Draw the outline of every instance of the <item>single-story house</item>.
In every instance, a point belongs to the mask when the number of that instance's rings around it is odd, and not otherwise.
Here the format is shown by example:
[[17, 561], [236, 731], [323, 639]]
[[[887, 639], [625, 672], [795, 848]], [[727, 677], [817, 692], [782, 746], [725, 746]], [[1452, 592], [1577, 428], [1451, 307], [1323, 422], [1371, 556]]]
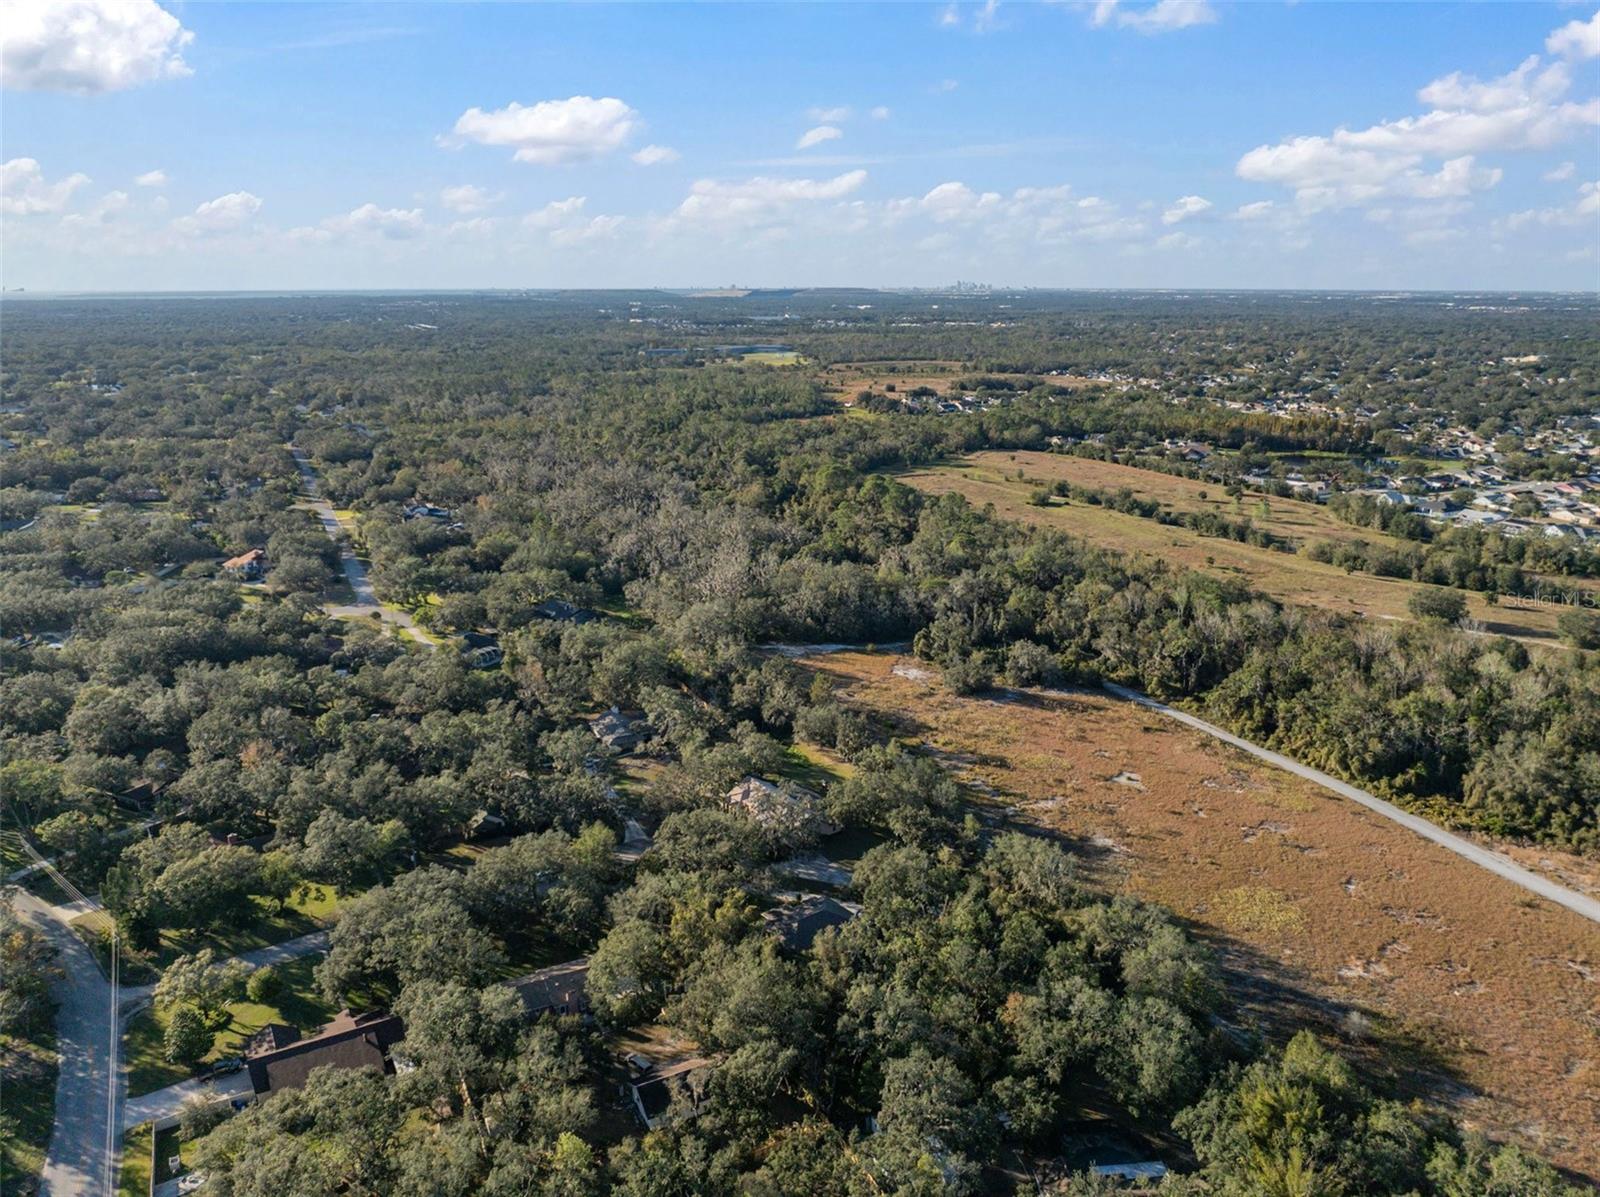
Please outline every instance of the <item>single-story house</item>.
[[478, 809], [468, 820], [464, 828], [465, 838], [470, 839], [488, 838], [503, 834], [509, 826], [504, 818], [484, 809]]
[[626, 1095], [630, 1097], [637, 1117], [647, 1129], [655, 1129], [668, 1111], [674, 1095], [680, 1093], [687, 1096], [691, 1109], [697, 1111], [705, 1095], [705, 1089], [715, 1062], [705, 1057], [689, 1057], [661, 1064], [640, 1060], [644, 1068], [625, 1084]]
[[255, 581], [265, 576], [269, 566], [268, 558], [264, 549], [256, 548], [225, 561], [222, 569], [242, 581]]
[[855, 918], [863, 908], [859, 905], [822, 895], [809, 895], [797, 901], [790, 902], [765, 912], [763, 917], [767, 930], [778, 937], [785, 947], [792, 951], [801, 952], [810, 950], [821, 932], [830, 927], [841, 926]]
[[758, 777], [748, 776], [729, 790], [724, 800], [729, 809], [743, 812], [769, 831], [808, 830], [818, 836], [833, 835], [840, 829], [822, 814], [821, 801], [818, 795], [801, 787], [790, 785], [782, 786]]
[[629, 714], [614, 706], [588, 723], [593, 736], [608, 748], [621, 753], [630, 752], [650, 736], [652, 730], [642, 714]]
[[258, 1096], [277, 1091], [302, 1087], [313, 1070], [323, 1067], [346, 1068], [374, 1068], [382, 1072], [391, 1072], [390, 1048], [404, 1038], [404, 1025], [398, 1017], [381, 1011], [358, 1014], [346, 1009], [312, 1035], [303, 1038], [295, 1028], [280, 1024], [269, 1024], [247, 1041], [245, 1059], [253, 1091]]
[[595, 612], [560, 599], [550, 599], [537, 605], [533, 610], [534, 617], [538, 619], [561, 622], [570, 622], [576, 624], [585, 624], [599, 618]]
[[403, 504], [402, 515], [404, 520], [411, 520], [420, 518], [447, 519], [451, 516], [449, 510], [420, 500], [414, 499]]
[[587, 993], [588, 958], [584, 957], [536, 971], [506, 983], [519, 995], [529, 1018], [537, 1018], [545, 1014], [587, 1016], [590, 1008]]
[[502, 663], [504, 656], [497, 634], [483, 631], [468, 631], [463, 633], [459, 637], [464, 647], [463, 658], [471, 668], [478, 669], [495, 668]]
[[153, 810], [158, 799], [166, 788], [167, 783], [148, 779], [137, 780], [127, 789], [114, 795], [116, 805], [131, 812], [145, 814]]

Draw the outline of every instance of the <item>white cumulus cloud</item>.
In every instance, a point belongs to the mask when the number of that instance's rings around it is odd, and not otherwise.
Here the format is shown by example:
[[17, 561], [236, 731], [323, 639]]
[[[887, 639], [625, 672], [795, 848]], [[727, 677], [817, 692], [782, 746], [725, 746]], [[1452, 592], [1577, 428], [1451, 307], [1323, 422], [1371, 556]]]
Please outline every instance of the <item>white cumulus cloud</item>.
[[558, 246], [567, 247], [612, 237], [624, 223], [624, 217], [613, 215], [597, 215], [587, 220], [553, 229], [549, 236], [551, 243]]
[[440, 191], [440, 203], [448, 210], [466, 215], [482, 212], [502, 198], [499, 194], [491, 193], [486, 189], [472, 184], [461, 184], [444, 188]]
[[868, 172], [858, 169], [826, 179], [757, 177], [742, 181], [698, 180], [691, 186], [690, 193], [675, 210], [674, 218], [681, 221], [724, 221], [749, 225], [770, 221], [796, 205], [844, 198], [859, 189], [866, 180]]
[[1565, 181], [1574, 177], [1576, 172], [1576, 163], [1569, 160], [1561, 163], [1557, 166], [1546, 172], [1541, 176], [1544, 181], [1553, 182]]
[[800, 150], [807, 149], [831, 140], [836, 140], [842, 137], [843, 133], [838, 127], [829, 125], [821, 125], [807, 131], [798, 139], [795, 149]]
[[1097, 0], [1090, 18], [1091, 24], [1097, 27], [1117, 26], [1131, 29], [1144, 34], [1158, 34], [1213, 23], [1217, 20], [1217, 13], [1208, 0], [1161, 0], [1148, 7], [1131, 9], [1116, 0]]
[[239, 229], [250, 222], [262, 206], [263, 200], [248, 191], [237, 191], [200, 203], [192, 214], [173, 221], [174, 230], [186, 234], [222, 233]]
[[558, 165], [595, 159], [622, 148], [639, 124], [637, 112], [621, 100], [613, 97], [575, 96], [565, 100], [548, 100], [525, 106], [515, 102], [491, 112], [474, 106], [463, 113], [454, 125], [452, 141], [470, 141], [485, 145], [514, 147], [514, 160], [541, 165]]
[[1585, 227], [1592, 230], [1600, 216], [1600, 181], [1589, 181], [1580, 184], [1575, 201], [1568, 205], [1560, 207], [1519, 211], [1508, 216], [1503, 223], [1509, 229], [1514, 231], [1536, 225], [1550, 227]]
[[58, 212], [64, 208], [78, 188], [90, 181], [87, 175], [76, 173], [51, 183], [46, 180], [40, 164], [33, 158], [15, 158], [0, 165], [0, 212], [12, 215]]
[[1205, 212], [1213, 206], [1211, 202], [1197, 195], [1188, 195], [1179, 198], [1163, 212], [1161, 220], [1164, 225], [1174, 225]]
[[1584, 59], [1600, 57], [1600, 10], [1586, 21], [1577, 18], [1551, 33], [1545, 43], [1547, 52], [1565, 57]]
[[547, 229], [559, 226], [581, 213], [587, 202], [586, 196], [573, 196], [562, 200], [552, 201], [542, 208], [528, 214], [523, 219], [524, 225], [530, 228]]
[[393, 240], [406, 239], [420, 235], [425, 230], [421, 209], [380, 208], [376, 203], [368, 202], [342, 216], [333, 217], [323, 221], [321, 226], [336, 234], [373, 235]]
[[0, 76], [8, 89], [97, 94], [193, 73], [181, 56], [194, 37], [175, 17], [151, 0], [8, 0], [0, 21]]
[[552, 201], [525, 216], [522, 221], [524, 228], [546, 232], [551, 244], [560, 247], [569, 247], [613, 237], [625, 221], [623, 217], [614, 215], [585, 216], [586, 196], [572, 196], [561, 200]]
[[[1600, 126], [1600, 98], [1574, 102], [1563, 98], [1572, 85], [1569, 69], [1561, 62], [1542, 67], [1534, 55], [1503, 76], [1484, 81], [1456, 72], [1428, 83], [1417, 95], [1430, 108], [1426, 112], [1358, 129], [1341, 128], [1328, 135], [1298, 136], [1273, 145], [1260, 145], [1239, 158], [1235, 173], [1246, 180], [1280, 184], [1293, 190], [1299, 203], [1309, 209], [1349, 206], [1392, 195], [1434, 198], [1445, 195], [1460, 196], [1498, 184], [1501, 171], [1477, 166], [1475, 156], [1489, 151], [1547, 150]], [[1435, 174], [1426, 170], [1430, 160], [1442, 163]]]
[[998, 192], [977, 192], [962, 182], [951, 181], [937, 185], [915, 202], [917, 210], [939, 223], [977, 220], [992, 212], [1000, 203], [1002, 198]]
[[155, 169], [139, 175], [134, 179], [135, 184], [142, 187], [150, 187], [155, 188], [165, 186], [168, 180], [164, 171], [160, 169]]
[[631, 155], [632, 160], [638, 165], [647, 166], [666, 164], [677, 161], [681, 156], [677, 150], [668, 146], [652, 144], [643, 147]]

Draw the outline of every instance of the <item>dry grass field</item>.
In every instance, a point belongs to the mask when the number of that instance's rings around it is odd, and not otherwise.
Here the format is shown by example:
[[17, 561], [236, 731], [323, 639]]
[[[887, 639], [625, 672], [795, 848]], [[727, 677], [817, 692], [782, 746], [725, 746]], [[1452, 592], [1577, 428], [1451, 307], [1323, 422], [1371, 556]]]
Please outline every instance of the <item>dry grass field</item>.
[[[1407, 603], [1420, 584], [1352, 572], [1293, 553], [1256, 547], [1088, 504], [1057, 499], [1050, 507], [1033, 506], [1028, 497], [1038, 485], [1062, 479], [1107, 490], [1129, 485], [1139, 496], [1158, 499], [1180, 511], [1219, 509], [1229, 516], [1246, 517], [1269, 531], [1302, 540], [1339, 537], [1380, 542], [1393, 538], [1341, 525], [1330, 513], [1314, 504], [1272, 498], [1266, 516], [1259, 515], [1259, 500], [1246, 499], [1239, 510], [1217, 488], [1159, 473], [1055, 454], [993, 452], [977, 453], [961, 462], [901, 474], [902, 481], [930, 494], [958, 492], [980, 507], [990, 503], [1001, 517], [1060, 530], [1105, 547], [1157, 557], [1177, 566], [1208, 571], [1234, 578], [1281, 601], [1319, 607], [1352, 616], [1383, 619], [1410, 619]], [[1555, 626], [1559, 610], [1490, 606], [1481, 595], [1468, 594], [1469, 615], [1488, 632], [1557, 645]]]
[[857, 394], [864, 389], [881, 390], [887, 384], [893, 384], [898, 391], [908, 391], [919, 386], [930, 386], [942, 394], [947, 390], [952, 379], [963, 374], [967, 369], [961, 361], [898, 361], [841, 363], [825, 367], [818, 372], [817, 380], [834, 398], [846, 403], [853, 403]]
[[1279, 1034], [1310, 1024], [1394, 1079], [1402, 1092], [1446, 1105], [1470, 1125], [1541, 1150], [1563, 1166], [1600, 1178], [1600, 929], [1354, 805], [1200, 734], [1097, 692], [956, 697], [917, 661], [887, 654], [842, 653], [805, 662], [835, 679], [839, 697], [935, 754], [970, 783], [991, 815], [1056, 835], [1081, 857], [1091, 885], [1164, 903], [1221, 953], [1238, 1019]]

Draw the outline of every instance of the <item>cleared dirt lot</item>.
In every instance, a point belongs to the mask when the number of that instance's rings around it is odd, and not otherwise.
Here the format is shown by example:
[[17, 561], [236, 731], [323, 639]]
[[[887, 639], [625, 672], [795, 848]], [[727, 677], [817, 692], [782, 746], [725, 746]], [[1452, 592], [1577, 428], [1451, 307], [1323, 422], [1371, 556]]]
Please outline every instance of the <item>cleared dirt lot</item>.
[[955, 697], [912, 660], [888, 654], [837, 654], [805, 662], [837, 679], [841, 696], [935, 753], [1008, 818], [1058, 835], [1083, 858], [1090, 882], [1171, 906], [1221, 951], [1240, 1018], [1279, 1033], [1308, 1023], [1341, 1041], [1407, 1092], [1447, 1105], [1470, 1124], [1526, 1143], [1592, 1178], [1600, 1177], [1600, 931], [1575, 915], [1546, 903], [1346, 801], [1155, 715], [1096, 692]]
[[[992, 503], [998, 516], [1066, 532], [1099, 545], [1159, 557], [1175, 565], [1231, 576], [1281, 601], [1367, 618], [1410, 619], [1406, 601], [1421, 585], [1408, 581], [1355, 573], [1293, 553], [1260, 548], [1080, 502], [1057, 501], [1043, 508], [1028, 501], [1039, 480], [1063, 478], [1104, 489], [1129, 484], [1110, 480], [1131, 474], [1147, 481], [1153, 478], [1181, 497], [1176, 510], [1200, 509], [1200, 484], [1139, 470], [1048, 453], [979, 453], [959, 463], [903, 473], [899, 479], [929, 494], [959, 493], [978, 506]], [[1558, 645], [1554, 626], [1560, 610], [1490, 606], [1481, 595], [1468, 594], [1469, 615], [1486, 631]], [[1280, 534], [1307, 539], [1323, 538], [1334, 517], [1314, 505], [1279, 499], [1270, 500], [1271, 518], [1259, 519], [1249, 499], [1237, 514], [1229, 501], [1223, 509], [1228, 515], [1248, 516]], [[1345, 527], [1343, 537], [1378, 543], [1386, 537]], [[1073, 478], [1081, 466], [1097, 467]], [[1031, 481], [1014, 477], [1020, 467]]]

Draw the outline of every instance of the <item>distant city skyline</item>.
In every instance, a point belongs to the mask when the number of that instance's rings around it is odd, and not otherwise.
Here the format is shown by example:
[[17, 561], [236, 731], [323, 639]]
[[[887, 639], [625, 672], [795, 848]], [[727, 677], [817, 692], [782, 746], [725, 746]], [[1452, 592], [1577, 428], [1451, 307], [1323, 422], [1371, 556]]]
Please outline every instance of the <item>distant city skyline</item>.
[[4, 287], [31, 291], [598, 288], [705, 285], [927, 287], [973, 278], [1012, 288], [1594, 290], [1600, 287], [1600, 11], [1570, 4], [1215, 4], [1201, 0], [1037, 4], [623, 5], [157, 4], [154, 0], [14, 0], [0, 16], [0, 186]]

